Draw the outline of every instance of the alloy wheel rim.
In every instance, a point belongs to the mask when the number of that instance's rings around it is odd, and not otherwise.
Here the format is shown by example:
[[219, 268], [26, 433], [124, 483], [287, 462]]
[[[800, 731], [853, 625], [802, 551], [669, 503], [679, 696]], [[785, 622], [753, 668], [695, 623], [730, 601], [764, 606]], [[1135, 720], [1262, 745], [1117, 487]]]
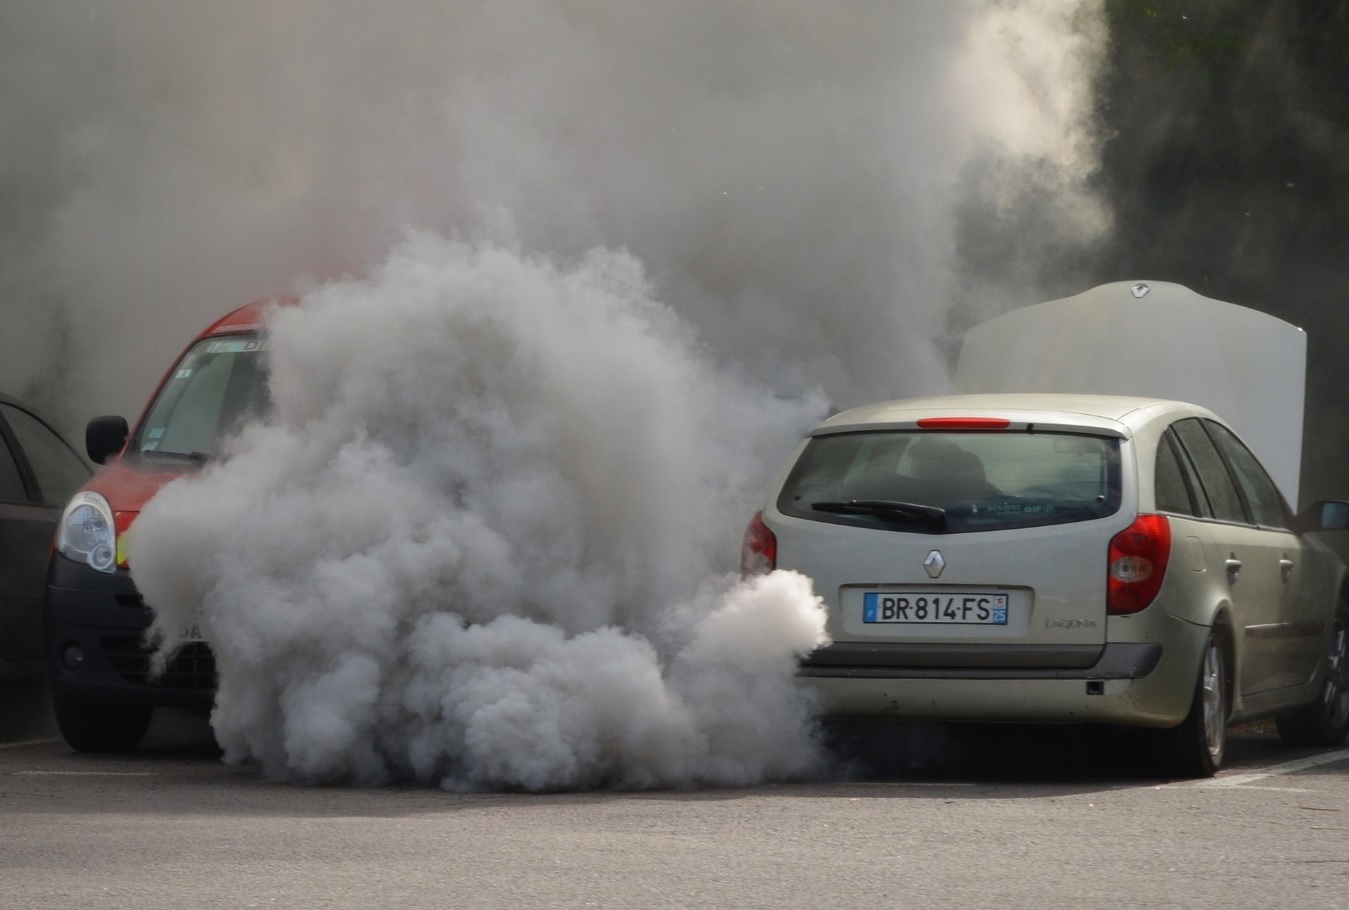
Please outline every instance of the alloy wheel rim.
[[1337, 620], [1335, 624], [1332, 645], [1329, 655], [1323, 699], [1326, 716], [1332, 726], [1343, 726], [1349, 719], [1349, 632], [1344, 621]]
[[1202, 680], [1202, 698], [1205, 740], [1209, 754], [1216, 760], [1223, 752], [1225, 740], [1225, 695], [1222, 684], [1222, 654], [1219, 644], [1215, 641], [1211, 641], [1205, 653]]

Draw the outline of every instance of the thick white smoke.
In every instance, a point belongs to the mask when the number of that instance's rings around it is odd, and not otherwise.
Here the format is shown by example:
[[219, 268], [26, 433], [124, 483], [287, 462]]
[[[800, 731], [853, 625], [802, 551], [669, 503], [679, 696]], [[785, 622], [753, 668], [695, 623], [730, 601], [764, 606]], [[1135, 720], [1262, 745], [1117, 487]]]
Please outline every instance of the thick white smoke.
[[970, 199], [993, 208], [1034, 197], [1052, 238], [1091, 239], [1106, 223], [1086, 186], [1096, 159], [1090, 92], [1103, 43], [1100, 0], [919, 0], [841, 5], [823, 0], [492, 0], [242, 0], [228, 5], [159, 0], [83, 5], [13, 0], [0, 15], [0, 114], [9, 138], [0, 167], [0, 309], [0, 385], [54, 408], [73, 429], [97, 412], [135, 413], [175, 351], [206, 323], [244, 300], [306, 286], [319, 288], [274, 321], [276, 419], [239, 439], [232, 458], [164, 491], [137, 522], [130, 548], [136, 575], [167, 636], [199, 617], [221, 656], [217, 731], [231, 758], [259, 757], [272, 772], [316, 780], [444, 779], [449, 785], [545, 787], [745, 782], [807, 773], [817, 762], [810, 711], [791, 683], [792, 658], [822, 635], [816, 600], [803, 579], [775, 576], [746, 587], [724, 576], [745, 521], [795, 436], [827, 405], [942, 390], [948, 382], [938, 344], [960, 288], [956, 214]]
[[991, 206], [1032, 195], [1050, 214], [1041, 233], [1072, 244], [1102, 229], [1083, 188], [1099, 142], [1090, 120], [1094, 75], [1104, 49], [1099, 0], [902, 0], [841, 5], [829, 0], [492, 0], [392, 0], [373, 10], [365, 0], [137, 0], [83, 4], [9, 0], [0, 14], [0, 118], [7, 140], [0, 161], [0, 387], [50, 406], [77, 432], [94, 413], [136, 413], [173, 352], [212, 318], [249, 299], [289, 291], [297, 278], [362, 274], [410, 227], [470, 235], [506, 221], [526, 250], [575, 257], [596, 246], [629, 250], [645, 264], [664, 301], [695, 327], [712, 351], [788, 395], [822, 386], [839, 405], [944, 388], [944, 364], [933, 348], [958, 284], [954, 213], [974, 183]]
[[639, 264], [627, 254], [596, 251], [566, 268], [501, 245], [452, 242], [424, 233], [403, 243], [369, 280], [332, 283], [272, 319], [270, 350], [276, 418], [245, 433], [225, 462], [165, 489], [146, 508], [129, 537], [134, 575], [171, 647], [178, 632], [198, 622], [217, 652], [221, 679], [213, 726], [230, 759], [258, 758], [273, 774], [365, 783], [408, 777], [459, 786], [506, 785], [537, 789], [597, 785], [741, 784], [809, 772], [818, 766], [809, 701], [793, 684], [794, 660], [823, 641], [824, 616], [807, 580], [781, 572], [747, 584], [722, 576], [766, 468], [824, 408], [820, 397], [787, 400], [716, 368], [671, 311], [653, 300]]

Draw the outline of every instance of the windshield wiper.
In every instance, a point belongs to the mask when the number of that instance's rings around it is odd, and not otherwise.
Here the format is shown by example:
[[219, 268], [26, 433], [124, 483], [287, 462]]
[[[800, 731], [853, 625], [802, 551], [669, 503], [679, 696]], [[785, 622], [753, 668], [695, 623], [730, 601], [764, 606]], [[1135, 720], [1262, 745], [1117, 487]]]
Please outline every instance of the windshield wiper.
[[185, 459], [198, 464], [203, 464], [213, 458], [210, 454], [198, 451], [188, 452], [179, 452], [166, 450], [150, 449], [139, 452], [142, 457], [155, 458], [172, 458]]
[[946, 509], [917, 503], [887, 500], [868, 500], [829, 501], [812, 503], [811, 508], [818, 511], [842, 514], [853, 514], [868, 515], [887, 521], [901, 523], [917, 523], [944, 530], [946, 526]]

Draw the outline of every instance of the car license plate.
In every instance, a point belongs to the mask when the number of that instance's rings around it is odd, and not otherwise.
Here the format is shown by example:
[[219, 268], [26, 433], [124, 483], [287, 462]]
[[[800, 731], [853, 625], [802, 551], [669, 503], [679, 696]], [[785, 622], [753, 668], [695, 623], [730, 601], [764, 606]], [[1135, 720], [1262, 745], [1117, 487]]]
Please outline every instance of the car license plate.
[[1008, 621], [1008, 595], [1004, 593], [951, 592], [947, 593], [904, 593], [866, 592], [863, 599], [864, 623], [975, 624], [1006, 625]]

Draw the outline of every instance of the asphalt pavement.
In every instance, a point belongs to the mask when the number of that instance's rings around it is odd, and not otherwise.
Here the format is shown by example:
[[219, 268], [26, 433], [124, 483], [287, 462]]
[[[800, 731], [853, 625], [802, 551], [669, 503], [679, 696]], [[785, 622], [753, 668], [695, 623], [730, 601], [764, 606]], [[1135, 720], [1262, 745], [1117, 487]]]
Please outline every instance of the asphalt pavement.
[[747, 908], [888, 907], [1035, 909], [1222, 907], [1226, 910], [1349, 910], [1349, 749], [1286, 749], [1266, 724], [1234, 730], [1228, 764], [1213, 780], [1175, 781], [1153, 778], [1118, 738], [1091, 731], [909, 727], [853, 745], [872, 762], [836, 779], [721, 790], [557, 793], [454, 793], [429, 787], [319, 788], [264, 779], [255, 765], [225, 765], [202, 718], [164, 714], [141, 749], [119, 756], [76, 755], [54, 737], [39, 707], [5, 715], [13, 738], [0, 746], [0, 909], [237, 907], [334, 908]]

